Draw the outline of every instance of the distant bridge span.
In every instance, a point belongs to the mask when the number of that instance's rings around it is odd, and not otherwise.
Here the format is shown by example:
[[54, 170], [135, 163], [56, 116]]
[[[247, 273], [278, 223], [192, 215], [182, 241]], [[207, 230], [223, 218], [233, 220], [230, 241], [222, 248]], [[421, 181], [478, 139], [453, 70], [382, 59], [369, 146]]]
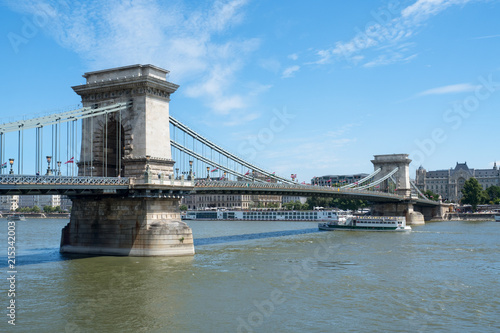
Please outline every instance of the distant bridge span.
[[[366, 200], [372, 202], [395, 202], [393, 203], [410, 201], [402, 195], [374, 191], [360, 190], [348, 188], [330, 187], [321, 186], [297, 185], [267, 183], [231, 182], [217, 182], [199, 182], [195, 183], [192, 193], [197, 194], [248, 194], [300, 196], [316, 196], [355, 199]], [[435, 206], [439, 206], [438, 202], [430, 200], [415, 198], [410, 200], [421, 205]]]

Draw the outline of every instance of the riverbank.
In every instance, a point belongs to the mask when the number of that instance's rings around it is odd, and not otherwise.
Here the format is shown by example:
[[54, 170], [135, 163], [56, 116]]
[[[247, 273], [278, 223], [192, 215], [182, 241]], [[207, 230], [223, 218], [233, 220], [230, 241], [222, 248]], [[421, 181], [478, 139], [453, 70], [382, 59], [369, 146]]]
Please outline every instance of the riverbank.
[[495, 215], [497, 214], [491, 213], [461, 213], [453, 212], [451, 213], [447, 213], [445, 216], [444, 220], [447, 221], [494, 221], [495, 219]]
[[1, 215], [0, 213], [0, 218], [6, 218], [13, 215], [22, 215], [26, 218], [64, 218], [66, 219], [70, 217], [70, 213], [2, 213]]

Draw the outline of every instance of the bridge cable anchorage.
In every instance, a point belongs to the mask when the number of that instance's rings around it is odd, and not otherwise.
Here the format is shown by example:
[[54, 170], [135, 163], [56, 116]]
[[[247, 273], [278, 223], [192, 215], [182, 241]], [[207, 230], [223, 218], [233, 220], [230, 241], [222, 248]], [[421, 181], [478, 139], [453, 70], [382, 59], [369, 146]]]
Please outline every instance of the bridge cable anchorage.
[[376, 170], [371, 174], [367, 176], [355, 183], [353, 183], [340, 187], [341, 189], [345, 189], [355, 187], [356, 185], [360, 185], [369, 179], [373, 177], [378, 174], [381, 170], [381, 168], [379, 168]]
[[[169, 116], [170, 123], [175, 127], [180, 129], [191, 136], [198, 141], [212, 149], [211, 154], [214, 151], [224, 156], [229, 159], [229, 158], [250, 170], [257, 172], [268, 178], [271, 178], [289, 184], [295, 184], [295, 182], [282, 177], [276, 175], [252, 164], [244, 160], [224, 149], [218, 146], [209, 140], [203, 137], [194, 131], [171, 116]], [[174, 140], [171, 139], [171, 143], [174, 142], [179, 146], [181, 146], [177, 141], [174, 135]], [[230, 173], [234, 174], [237, 172], [233, 171]], [[206, 163], [210, 163], [214, 160], [211, 158], [212, 161]]]
[[378, 180], [369, 184], [359, 187], [355, 188], [355, 190], [361, 190], [375, 186], [381, 183], [389, 178], [393, 175], [398, 171], [398, 169], [397, 167], [385, 176]]

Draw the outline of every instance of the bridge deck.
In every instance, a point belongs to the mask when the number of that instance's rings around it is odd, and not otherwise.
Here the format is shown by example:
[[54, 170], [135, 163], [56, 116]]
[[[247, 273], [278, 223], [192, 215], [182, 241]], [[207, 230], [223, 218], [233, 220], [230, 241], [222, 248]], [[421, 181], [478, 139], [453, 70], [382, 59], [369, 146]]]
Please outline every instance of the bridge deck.
[[295, 184], [264, 183], [237, 181], [200, 181], [193, 183], [182, 180], [165, 180], [155, 179], [147, 182], [143, 179], [131, 179], [122, 177], [48, 176], [16, 175], [0, 175], [0, 194], [20, 195], [39, 194], [63, 194], [67, 195], [88, 194], [105, 194], [128, 193], [140, 193], [150, 195], [159, 195], [212, 194], [237, 194], [307, 196], [316, 196], [348, 198], [366, 200], [374, 202], [403, 202], [412, 201], [421, 205], [439, 205], [438, 202], [422, 199], [409, 199], [396, 194], [347, 188], [330, 187]]

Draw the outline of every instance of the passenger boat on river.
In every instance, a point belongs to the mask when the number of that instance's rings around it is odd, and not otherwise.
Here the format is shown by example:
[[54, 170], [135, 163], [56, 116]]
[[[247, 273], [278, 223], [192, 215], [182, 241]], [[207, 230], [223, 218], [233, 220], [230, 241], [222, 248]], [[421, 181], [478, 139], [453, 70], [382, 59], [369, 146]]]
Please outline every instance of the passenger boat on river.
[[226, 220], [249, 221], [310, 221], [335, 222], [339, 221], [339, 217], [335, 211], [318, 210], [296, 211], [266, 210], [250, 210], [240, 211], [219, 210], [215, 211], [188, 211], [180, 217], [184, 220]]
[[406, 221], [405, 217], [389, 216], [353, 216], [344, 221], [332, 221], [318, 224], [318, 228], [321, 230], [333, 231], [331, 230], [343, 230], [382, 231], [395, 231], [400, 232], [411, 231], [411, 227], [406, 225]]

